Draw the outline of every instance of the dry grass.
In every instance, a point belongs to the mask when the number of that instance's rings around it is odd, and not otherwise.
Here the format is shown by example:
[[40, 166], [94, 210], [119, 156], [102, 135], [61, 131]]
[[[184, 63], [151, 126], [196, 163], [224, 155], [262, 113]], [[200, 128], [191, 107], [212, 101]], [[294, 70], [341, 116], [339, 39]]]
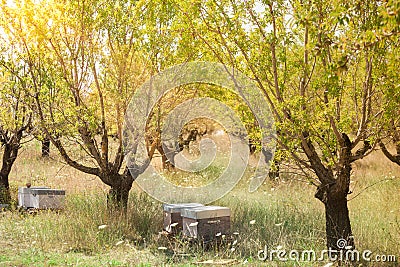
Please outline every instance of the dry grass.
[[19, 186], [23, 186], [28, 182], [35, 186], [46, 185], [53, 188], [62, 188], [71, 193], [99, 191], [103, 191], [108, 188], [96, 177], [81, 172], [63, 163], [60, 157], [56, 152], [55, 148], [52, 145], [51, 157], [47, 159], [42, 159], [40, 151], [40, 143], [36, 142], [31, 142], [26, 144], [22, 148], [10, 175], [10, 182], [11, 186], [14, 190]]
[[[267, 181], [256, 193], [248, 194], [246, 181], [242, 182], [230, 193], [214, 204], [229, 206], [232, 210], [232, 231], [237, 233], [221, 241], [221, 245], [206, 250], [201, 245], [191, 244], [180, 238], [171, 239], [159, 234], [162, 222], [161, 203], [154, 201], [135, 187], [132, 191], [127, 215], [111, 214], [105, 209], [105, 193], [108, 189], [97, 178], [83, 174], [61, 163], [57, 155], [47, 160], [40, 159], [40, 149], [37, 143], [31, 143], [24, 147], [10, 178], [15, 197], [17, 187], [22, 186], [28, 181], [37, 186], [44, 185], [67, 190], [67, 205], [65, 210], [59, 213], [45, 212], [32, 216], [14, 211], [0, 212], [0, 266], [162, 266], [191, 266], [196, 262], [229, 258], [251, 266], [258, 266], [263, 263], [257, 259], [257, 252], [266, 245], [273, 249], [280, 245], [287, 250], [296, 249], [313, 249], [319, 251], [325, 248], [324, 217], [323, 205], [313, 197], [315, 187], [290, 179], [278, 181]], [[398, 194], [400, 189], [400, 168], [390, 162], [377, 152], [356, 164], [353, 171], [352, 193], [349, 198], [354, 198], [349, 203], [353, 230], [356, 240], [356, 245], [359, 250], [369, 249], [375, 253], [390, 254], [400, 257], [400, 203]], [[324, 263], [294, 262], [276, 262], [267, 262], [267, 266], [322, 266]], [[396, 266], [395, 264], [379, 265], [370, 264], [369, 266]], [[103, 229], [99, 229], [99, 225], [108, 225]]]

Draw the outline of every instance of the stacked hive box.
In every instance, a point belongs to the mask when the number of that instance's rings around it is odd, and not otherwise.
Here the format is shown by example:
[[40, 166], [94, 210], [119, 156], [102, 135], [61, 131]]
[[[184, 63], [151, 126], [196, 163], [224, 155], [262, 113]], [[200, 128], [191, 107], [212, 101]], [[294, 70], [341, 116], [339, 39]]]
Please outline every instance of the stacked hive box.
[[37, 189], [49, 189], [49, 187], [19, 187], [18, 190], [18, 204], [20, 207], [31, 208], [33, 207], [33, 204], [31, 200], [32, 196], [32, 190]]
[[62, 209], [64, 206], [65, 194], [65, 190], [53, 189], [46, 187], [29, 187], [31, 188], [20, 187], [18, 191], [18, 196], [19, 206], [24, 208], [47, 209]]
[[164, 219], [163, 228], [166, 231], [170, 233], [178, 233], [183, 230], [182, 229], [182, 222], [181, 211], [186, 208], [191, 208], [200, 207], [204, 205], [197, 203], [182, 203], [180, 204], [164, 204], [163, 207], [163, 215]]
[[222, 235], [228, 234], [230, 230], [230, 209], [226, 207], [214, 206], [204, 206], [202, 207], [190, 208], [184, 209], [181, 211], [183, 227], [183, 235], [194, 238], [198, 238], [206, 241]]

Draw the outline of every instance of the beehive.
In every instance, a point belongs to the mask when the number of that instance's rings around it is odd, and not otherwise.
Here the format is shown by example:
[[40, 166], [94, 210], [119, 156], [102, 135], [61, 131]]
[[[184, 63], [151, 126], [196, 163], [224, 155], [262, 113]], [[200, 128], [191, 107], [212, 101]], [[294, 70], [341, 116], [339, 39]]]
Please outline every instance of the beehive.
[[33, 187], [29, 188], [19, 188], [19, 205], [25, 208], [46, 209], [61, 209], [64, 207], [65, 195], [65, 190], [53, 189], [46, 187]]
[[53, 189], [34, 189], [30, 192], [32, 192], [32, 196], [31, 200], [34, 208], [41, 209], [61, 209], [64, 207], [65, 195], [65, 190]]
[[170, 233], [179, 233], [182, 229], [182, 222], [181, 211], [185, 208], [192, 208], [204, 206], [202, 204], [198, 203], [181, 203], [179, 204], [164, 204], [163, 207], [163, 215], [164, 219], [163, 228], [166, 231]]
[[204, 240], [211, 240], [219, 236], [224, 235], [229, 233], [230, 229], [230, 209], [226, 207], [214, 206], [204, 206], [200, 207], [185, 209], [182, 210], [183, 234], [188, 237], [197, 238]]
[[49, 187], [19, 187], [18, 190], [18, 206], [28, 208], [32, 208], [33, 206], [31, 199], [32, 194], [31, 190], [36, 189], [49, 189]]

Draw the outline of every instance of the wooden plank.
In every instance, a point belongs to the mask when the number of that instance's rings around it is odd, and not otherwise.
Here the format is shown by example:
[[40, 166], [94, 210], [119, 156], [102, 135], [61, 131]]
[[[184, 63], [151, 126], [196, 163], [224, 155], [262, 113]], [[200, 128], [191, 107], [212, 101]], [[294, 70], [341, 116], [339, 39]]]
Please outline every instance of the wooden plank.
[[202, 206], [204, 207], [199, 207], [183, 209], [181, 213], [183, 217], [195, 219], [203, 219], [210, 218], [223, 217], [230, 216], [230, 209], [226, 207], [216, 206]]
[[230, 216], [226, 216], [222, 217], [210, 218], [199, 219], [195, 219], [183, 217], [183, 235], [194, 238], [198, 238], [206, 241], [215, 239], [219, 236], [225, 235], [230, 232]]

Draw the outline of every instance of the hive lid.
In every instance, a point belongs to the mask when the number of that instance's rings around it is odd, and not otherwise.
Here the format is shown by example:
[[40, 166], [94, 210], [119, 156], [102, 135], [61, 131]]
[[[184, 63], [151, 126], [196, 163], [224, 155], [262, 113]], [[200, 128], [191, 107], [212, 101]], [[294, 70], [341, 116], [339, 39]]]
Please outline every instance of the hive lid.
[[177, 204], [163, 204], [163, 210], [170, 213], [180, 213], [182, 209], [186, 208], [190, 208], [201, 207], [203, 206], [203, 204], [197, 203], [181, 203]]
[[36, 189], [31, 189], [31, 194], [42, 195], [65, 195], [65, 190], [56, 189], [52, 189], [44, 188], [46, 189], [40, 188], [34, 188]]
[[18, 190], [19, 193], [27, 194], [31, 193], [31, 190], [36, 189], [50, 189], [50, 187], [42, 186], [33, 186], [31, 187], [19, 187]]
[[212, 218], [230, 216], [230, 209], [226, 207], [216, 206], [205, 206], [201, 207], [191, 208], [186, 208], [181, 211], [182, 218], [183, 217], [194, 219], [201, 219]]

